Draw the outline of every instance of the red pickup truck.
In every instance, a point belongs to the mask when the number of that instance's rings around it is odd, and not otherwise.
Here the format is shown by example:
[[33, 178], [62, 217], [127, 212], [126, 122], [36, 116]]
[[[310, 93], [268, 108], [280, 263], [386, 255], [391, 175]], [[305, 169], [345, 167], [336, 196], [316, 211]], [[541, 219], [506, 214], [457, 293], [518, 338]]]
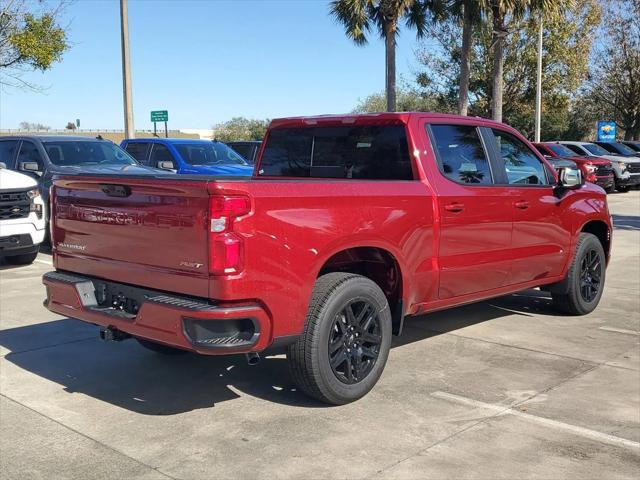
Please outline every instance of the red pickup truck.
[[47, 288], [46, 306], [53, 312], [103, 326], [101, 336], [112, 341], [133, 337], [146, 347], [162, 353], [196, 352], [211, 355], [245, 353], [252, 364], [267, 347], [286, 347], [293, 379], [305, 393], [327, 403], [343, 404], [364, 396], [379, 379], [388, 357], [392, 335], [401, 333], [404, 318], [536, 287], [549, 291], [556, 306], [571, 314], [587, 314], [596, 308], [602, 294], [611, 244], [612, 225], [603, 190], [583, 182], [575, 169], [555, 171], [518, 132], [506, 125], [473, 118], [419, 112], [279, 119], [271, 122], [252, 178], [219, 178], [161, 175], [113, 175], [67, 176], [56, 179], [51, 196], [54, 271], [42, 278]]

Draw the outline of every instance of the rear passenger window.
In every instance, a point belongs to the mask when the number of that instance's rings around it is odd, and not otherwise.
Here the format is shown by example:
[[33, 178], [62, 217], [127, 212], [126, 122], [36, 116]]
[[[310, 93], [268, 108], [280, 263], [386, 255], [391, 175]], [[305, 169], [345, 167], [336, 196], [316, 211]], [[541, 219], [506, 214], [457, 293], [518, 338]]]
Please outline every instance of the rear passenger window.
[[509, 184], [527, 185], [545, 185], [549, 184], [546, 173], [546, 168], [540, 160], [526, 144], [511, 134], [498, 130], [492, 130], [497, 143], [497, 147], [505, 166], [507, 178]]
[[148, 164], [147, 157], [150, 144], [151, 143], [139, 142], [126, 143], [125, 149], [132, 157], [138, 161], [143, 164]]
[[477, 127], [462, 125], [430, 125], [434, 145], [434, 149], [439, 163], [439, 167], [444, 176], [457, 183], [474, 184], [493, 184], [490, 165], [478, 132]]
[[269, 135], [262, 158], [259, 175], [275, 176], [385, 180], [413, 180], [413, 175], [404, 125], [385, 125], [383, 126], [346, 126], [272, 129]]

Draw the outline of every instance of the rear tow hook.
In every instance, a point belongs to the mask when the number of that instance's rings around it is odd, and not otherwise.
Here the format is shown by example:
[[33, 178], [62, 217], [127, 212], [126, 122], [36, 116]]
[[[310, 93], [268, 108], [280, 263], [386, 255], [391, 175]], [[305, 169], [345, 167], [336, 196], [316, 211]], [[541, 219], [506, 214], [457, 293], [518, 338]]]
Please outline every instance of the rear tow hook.
[[104, 341], [122, 341], [127, 339], [131, 337], [131, 335], [127, 333], [111, 327], [106, 327], [108, 328], [101, 329], [99, 333], [100, 338]]

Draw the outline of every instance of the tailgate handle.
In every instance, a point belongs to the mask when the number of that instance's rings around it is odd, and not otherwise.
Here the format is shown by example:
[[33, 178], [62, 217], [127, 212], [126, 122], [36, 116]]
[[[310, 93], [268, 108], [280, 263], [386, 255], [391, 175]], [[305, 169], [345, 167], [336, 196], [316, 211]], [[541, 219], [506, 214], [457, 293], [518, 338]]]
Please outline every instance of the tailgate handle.
[[100, 187], [103, 193], [109, 196], [114, 197], [127, 197], [131, 195], [131, 188], [125, 185], [109, 184], [101, 184]]

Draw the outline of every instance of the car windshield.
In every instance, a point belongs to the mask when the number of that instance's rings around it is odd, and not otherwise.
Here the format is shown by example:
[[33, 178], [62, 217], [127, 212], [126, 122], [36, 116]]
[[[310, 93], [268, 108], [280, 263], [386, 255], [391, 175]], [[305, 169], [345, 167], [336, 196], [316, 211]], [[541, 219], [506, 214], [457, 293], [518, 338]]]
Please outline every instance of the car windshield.
[[77, 141], [58, 141], [44, 142], [44, 147], [51, 162], [56, 165], [63, 166], [95, 165], [100, 164], [125, 165], [134, 165], [138, 163], [128, 154], [118, 146], [108, 141], [92, 140], [85, 141], [79, 140]]
[[556, 154], [560, 156], [567, 157], [575, 156], [577, 154], [567, 147], [557, 144], [553, 144], [555, 145], [548, 145], [548, 149], [549, 148]]
[[623, 144], [619, 143], [615, 143], [613, 144], [617, 151], [625, 155], [635, 155], [636, 153], [634, 150], [627, 146]]
[[584, 148], [594, 155], [609, 155], [612, 154], [603, 148], [595, 144], [583, 144]]
[[248, 165], [247, 161], [232, 149], [225, 144], [219, 142], [203, 143], [197, 143], [181, 143], [175, 145], [184, 161], [193, 166], [212, 165]]

